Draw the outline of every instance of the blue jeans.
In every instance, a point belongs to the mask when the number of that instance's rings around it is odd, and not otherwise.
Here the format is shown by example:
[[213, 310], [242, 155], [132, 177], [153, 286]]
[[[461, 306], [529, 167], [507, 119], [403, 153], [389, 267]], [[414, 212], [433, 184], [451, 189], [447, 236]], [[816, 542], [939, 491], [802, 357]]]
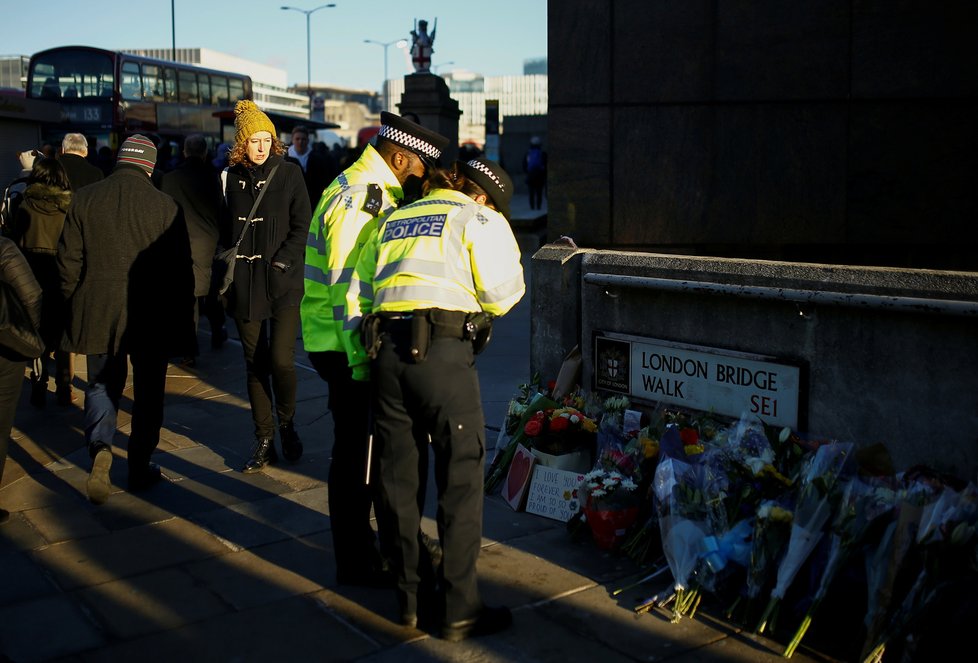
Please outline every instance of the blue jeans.
[[167, 359], [152, 352], [133, 352], [130, 356], [124, 353], [114, 354], [88, 355], [87, 360], [89, 382], [86, 390], [85, 407], [85, 433], [90, 453], [92, 457], [104, 446], [111, 446], [116, 431], [119, 405], [128, 374], [128, 362], [133, 366], [133, 399], [131, 429], [128, 449], [130, 470], [147, 466], [150, 458], [158, 443], [162, 423], [167, 364]]

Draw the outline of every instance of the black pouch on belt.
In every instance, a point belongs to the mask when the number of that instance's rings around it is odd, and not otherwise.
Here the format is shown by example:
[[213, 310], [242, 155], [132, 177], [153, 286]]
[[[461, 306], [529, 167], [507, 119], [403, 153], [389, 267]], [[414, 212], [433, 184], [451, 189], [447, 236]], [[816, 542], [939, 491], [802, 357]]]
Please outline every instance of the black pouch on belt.
[[422, 363], [426, 358], [430, 343], [431, 335], [431, 324], [426, 314], [417, 313], [410, 319], [411, 327], [411, 332], [410, 353], [414, 363]]
[[360, 331], [362, 342], [367, 355], [371, 359], [376, 359], [381, 344], [380, 331], [380, 327], [382, 320], [377, 314], [368, 314], [362, 319]]

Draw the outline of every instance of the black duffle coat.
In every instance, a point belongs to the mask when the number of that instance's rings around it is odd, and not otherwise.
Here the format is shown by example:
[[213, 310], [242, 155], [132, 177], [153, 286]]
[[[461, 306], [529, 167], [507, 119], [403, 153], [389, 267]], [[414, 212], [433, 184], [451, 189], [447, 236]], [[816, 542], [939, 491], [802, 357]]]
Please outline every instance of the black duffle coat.
[[[311, 220], [311, 209], [301, 167], [273, 154], [260, 166], [238, 164], [229, 168], [226, 175], [226, 203], [222, 219], [222, 241], [226, 243], [237, 239], [262, 186], [275, 164], [279, 167], [255, 215], [256, 221], [246, 233], [237, 253], [253, 259], [236, 259], [233, 283], [226, 295], [227, 312], [231, 317], [243, 320], [265, 320], [282, 308], [299, 305], [302, 297], [305, 247]], [[275, 261], [286, 265], [284, 272], [271, 267]]]

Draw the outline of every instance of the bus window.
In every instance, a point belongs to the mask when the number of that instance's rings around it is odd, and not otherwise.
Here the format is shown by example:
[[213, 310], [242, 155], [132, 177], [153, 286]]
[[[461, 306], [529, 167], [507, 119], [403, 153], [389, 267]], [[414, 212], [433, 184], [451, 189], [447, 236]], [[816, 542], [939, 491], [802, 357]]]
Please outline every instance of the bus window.
[[211, 104], [211, 95], [210, 80], [207, 74], [198, 74], [200, 103], [204, 105], [208, 105]]
[[41, 89], [40, 96], [43, 99], [59, 99], [61, 96], [61, 92], [60, 87], [56, 78], [52, 76], [50, 76], [45, 79]]
[[60, 49], [44, 53], [32, 59], [29, 75], [30, 85], [28, 96], [35, 98], [49, 98], [60, 99], [64, 93], [73, 88], [78, 98], [111, 96], [115, 81], [113, 71], [113, 60], [109, 54], [72, 49]]
[[129, 100], [140, 101], [142, 98], [142, 90], [140, 76], [139, 65], [135, 62], [127, 61], [122, 64], [121, 79], [121, 95], [124, 100]]
[[177, 102], [178, 100], [176, 72], [174, 68], [168, 67], [162, 68], [164, 87], [164, 102]]
[[211, 75], [212, 105], [221, 106], [229, 106], [228, 85], [227, 78], [223, 76]]
[[179, 73], [179, 93], [178, 98], [180, 103], [193, 104], [198, 104], [198, 90], [196, 72], [181, 70]]
[[155, 65], [144, 64], [142, 68], [145, 96], [148, 101], [158, 102], [162, 102], [164, 98], [162, 80], [160, 76], [160, 68]]
[[229, 78], [230, 97], [233, 102], [244, 99], [244, 88], [243, 81], [239, 78], [234, 78]]

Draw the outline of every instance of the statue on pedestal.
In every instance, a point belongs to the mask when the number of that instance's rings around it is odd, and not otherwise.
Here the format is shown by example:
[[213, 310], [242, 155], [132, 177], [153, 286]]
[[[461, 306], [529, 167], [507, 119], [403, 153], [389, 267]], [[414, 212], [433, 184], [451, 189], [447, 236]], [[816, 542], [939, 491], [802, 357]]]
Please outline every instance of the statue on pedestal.
[[437, 25], [437, 17], [430, 36], [427, 31], [428, 22], [425, 20], [415, 21], [415, 29], [411, 31], [412, 41], [411, 52], [415, 73], [430, 73], [431, 59], [433, 51], [433, 46]]

